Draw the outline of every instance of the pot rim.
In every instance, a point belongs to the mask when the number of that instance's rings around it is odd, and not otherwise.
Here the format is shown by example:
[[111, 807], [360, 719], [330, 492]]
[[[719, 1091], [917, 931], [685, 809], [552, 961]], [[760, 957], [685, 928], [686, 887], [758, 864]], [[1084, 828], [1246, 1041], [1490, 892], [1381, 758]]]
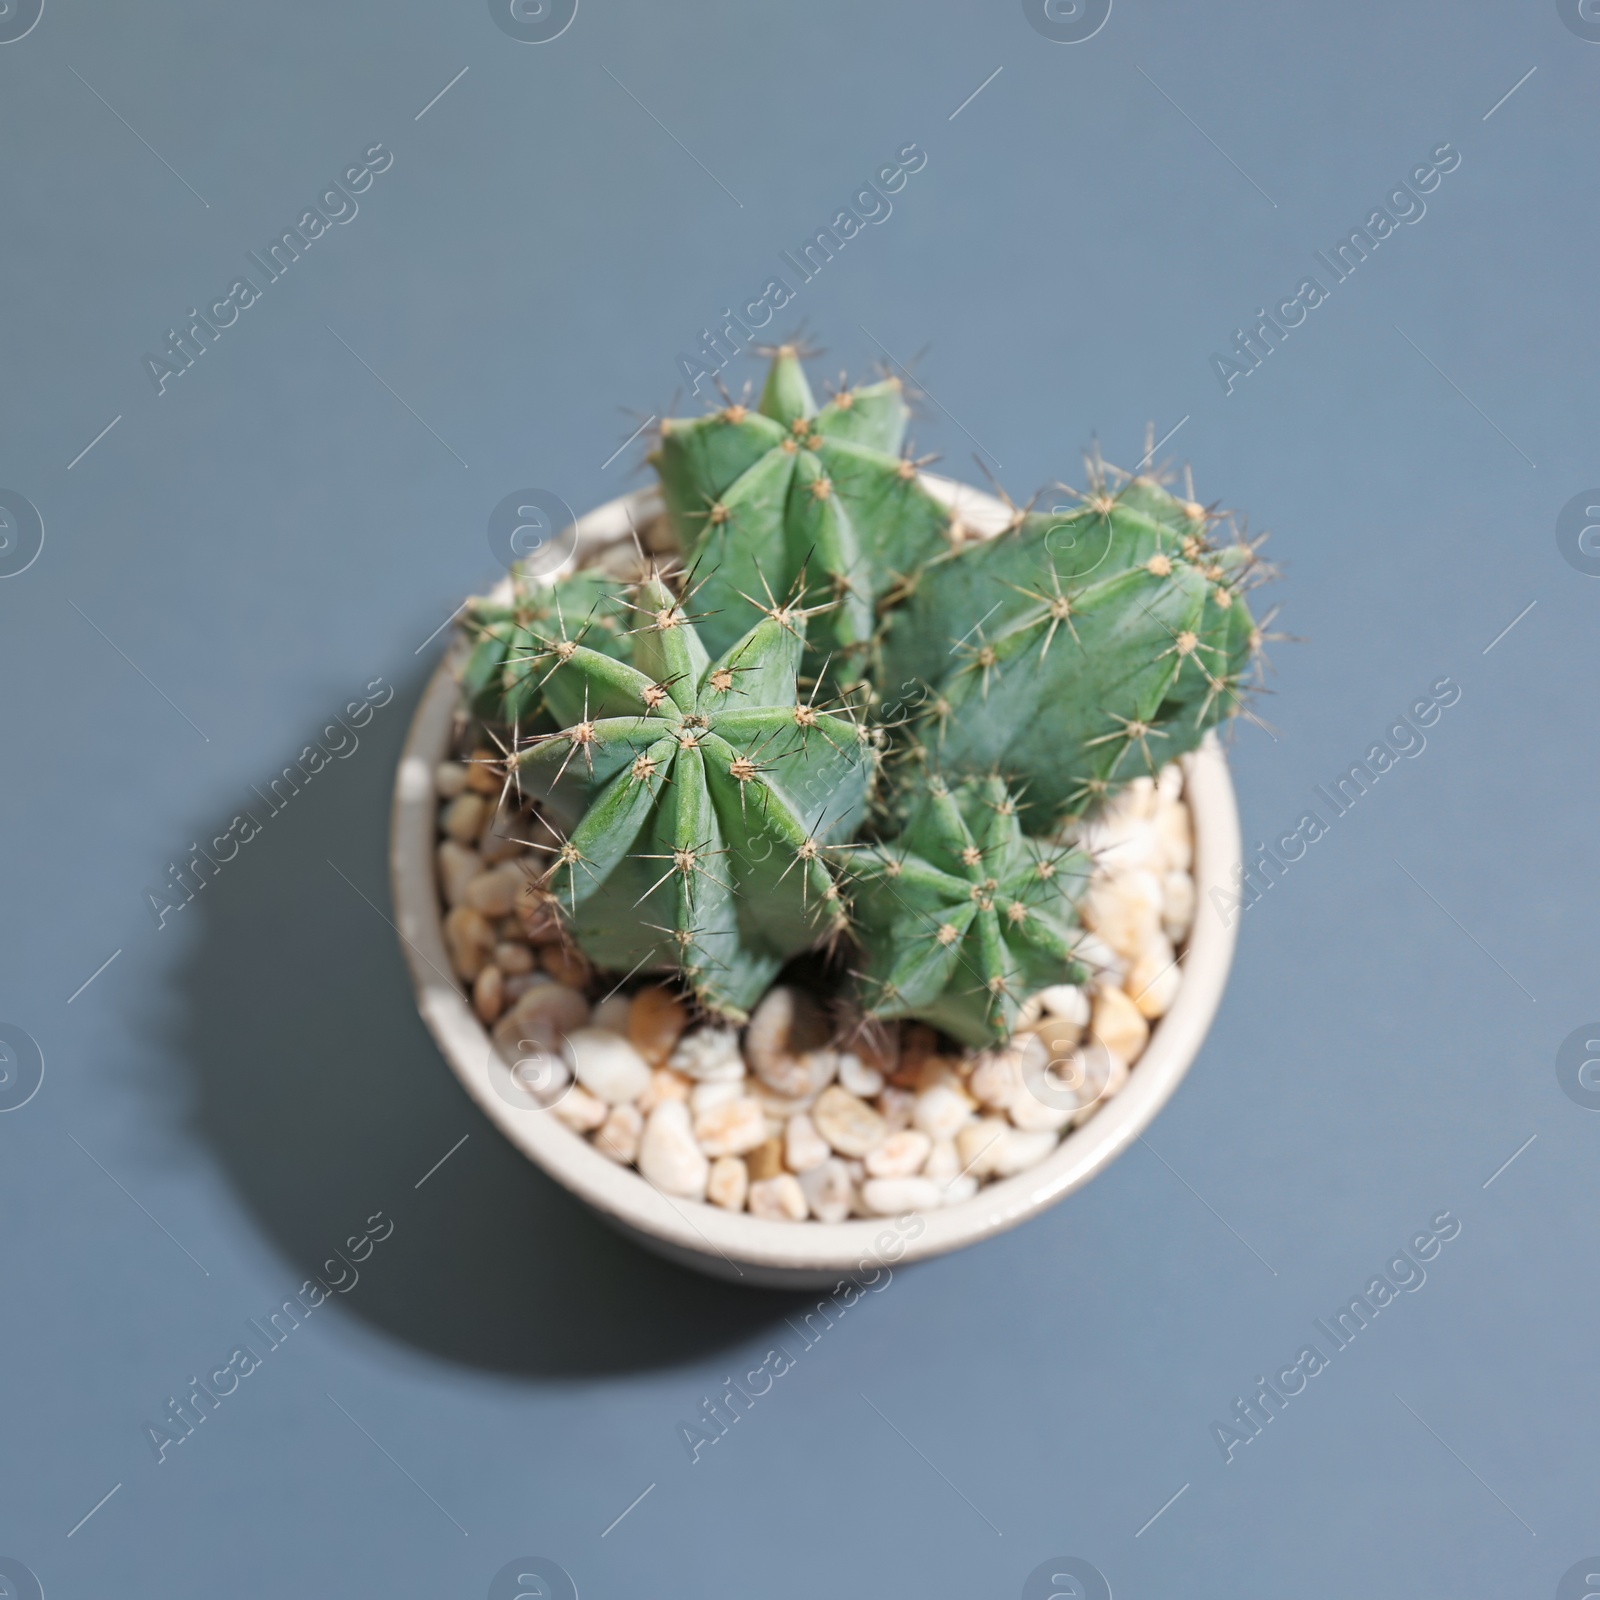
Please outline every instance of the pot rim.
[[[548, 1111], [516, 1107], [491, 1082], [492, 1039], [449, 974], [436, 879], [435, 765], [446, 755], [459, 696], [456, 673], [462, 654], [458, 638], [435, 669], [416, 708], [397, 770], [391, 817], [390, 875], [393, 909], [420, 1013], [451, 1069], [481, 1109], [517, 1149], [604, 1216], [655, 1249], [716, 1275], [751, 1282], [821, 1280], [881, 1261], [880, 1233], [902, 1242], [889, 1217], [832, 1223], [771, 1221], [665, 1195], [634, 1170], [605, 1157]], [[1226, 761], [1214, 731], [1182, 763], [1193, 828], [1196, 914], [1182, 962], [1180, 986], [1120, 1093], [1083, 1125], [1070, 1131], [1046, 1160], [1020, 1175], [988, 1183], [971, 1199], [923, 1215], [924, 1228], [892, 1258], [897, 1264], [949, 1252], [1019, 1225], [1085, 1184], [1138, 1138], [1176, 1089], [1197, 1054], [1220, 1002], [1236, 942], [1235, 927], [1202, 912], [1214, 886], [1231, 891], [1241, 854], [1238, 814]], [[651, 486], [614, 499], [578, 518], [575, 563], [624, 540], [662, 509], [659, 491]], [[1010, 509], [981, 490], [923, 473], [923, 484], [975, 531], [990, 536], [1004, 526]], [[495, 593], [510, 593], [507, 577]]]

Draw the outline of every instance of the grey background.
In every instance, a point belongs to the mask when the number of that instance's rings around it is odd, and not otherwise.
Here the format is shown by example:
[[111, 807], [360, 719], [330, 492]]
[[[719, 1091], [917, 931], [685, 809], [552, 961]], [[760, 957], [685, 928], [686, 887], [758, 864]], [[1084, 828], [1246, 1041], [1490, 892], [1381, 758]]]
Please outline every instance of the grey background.
[[[478, 3], [109, 7], [49, 0], [35, 30], [0, 50], [0, 482], [39, 506], [47, 540], [33, 568], [0, 584], [3, 745], [0, 1013], [43, 1047], [43, 1087], [0, 1123], [0, 1266], [6, 1286], [0, 1552], [32, 1567], [49, 1595], [483, 1595], [505, 1561], [543, 1553], [591, 1595], [1017, 1594], [1038, 1562], [1078, 1554], [1122, 1596], [1552, 1594], [1563, 1571], [1598, 1545], [1594, 1341], [1598, 1119], [1559, 1090], [1557, 1045], [1594, 1013], [1594, 581], [1561, 561], [1553, 527], [1568, 497], [1597, 482], [1594, 287], [1600, 48], [1563, 26], [1555, 5], [1117, 6], [1089, 43], [1048, 43], [1016, 5], [652, 6], [587, 0], [558, 41], [515, 43]], [[622, 1244], [510, 1150], [455, 1087], [415, 1016], [384, 906], [387, 793], [402, 732], [452, 606], [493, 577], [484, 523], [504, 493], [538, 483], [582, 509], [641, 481], [627, 432], [672, 399], [678, 353], [909, 140], [929, 164], [796, 301], [833, 372], [919, 351], [929, 402], [916, 437], [966, 478], [975, 437], [1019, 498], [1056, 476], [1081, 484], [1081, 446], [1131, 466], [1151, 421], [1209, 498], [1246, 509], [1286, 572], [1274, 694], [1232, 751], [1248, 840], [1283, 830], [1437, 677], [1452, 676], [1462, 700], [1245, 918], [1228, 997], [1195, 1070], [1141, 1147], [1049, 1215], [983, 1248], [899, 1275], [807, 1352], [782, 1323], [798, 1302], [694, 1280]], [[1226, 1466], [1207, 1428], [1441, 1208], [1464, 1226], [1409, 1294]], [[359, 207], [159, 399], [139, 361], [374, 140], [396, 155]], [[1227, 398], [1207, 361], [1446, 139], [1464, 159], [1406, 227]], [[398, 688], [351, 758], [321, 776], [159, 932], [141, 902], [190, 839], [208, 838], [378, 674]], [[140, 1429], [379, 1209], [396, 1222], [347, 1295], [319, 1311], [159, 1466]], [[691, 1466], [674, 1426], [780, 1337], [799, 1359], [753, 1414]]]

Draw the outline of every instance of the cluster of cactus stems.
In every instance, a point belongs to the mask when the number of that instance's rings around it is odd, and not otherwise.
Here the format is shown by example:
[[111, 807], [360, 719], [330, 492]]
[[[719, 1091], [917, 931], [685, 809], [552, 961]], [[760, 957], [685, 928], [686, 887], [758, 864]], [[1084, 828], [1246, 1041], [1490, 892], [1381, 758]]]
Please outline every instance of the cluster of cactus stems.
[[534, 803], [546, 838], [543, 883], [586, 955], [616, 973], [674, 969], [707, 1012], [739, 1022], [795, 955], [823, 946], [839, 954], [866, 1015], [919, 1018], [974, 1046], [1004, 1039], [1030, 991], [1077, 978], [1075, 916], [1089, 872], [1072, 830], [1123, 785], [1198, 745], [1208, 729], [1244, 710], [1245, 679], [1262, 641], [1243, 594], [1265, 571], [1250, 544], [1213, 537], [1227, 520], [1155, 481], [1098, 467], [1070, 510], [1015, 509], [1000, 534], [974, 538], [929, 490], [903, 447], [909, 411], [898, 379], [840, 392], [818, 408], [794, 347], [777, 349], [759, 401], [662, 423], [656, 465], [674, 554], [631, 583], [586, 569], [546, 585], [514, 577], [509, 604], [474, 603], [463, 689], [468, 708], [502, 739], [509, 784]]

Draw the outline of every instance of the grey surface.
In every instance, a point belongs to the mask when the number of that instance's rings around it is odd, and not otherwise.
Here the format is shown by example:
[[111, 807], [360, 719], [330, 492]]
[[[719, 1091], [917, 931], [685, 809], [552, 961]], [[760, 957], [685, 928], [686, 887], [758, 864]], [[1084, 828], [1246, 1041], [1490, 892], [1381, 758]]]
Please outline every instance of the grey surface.
[[[1122, 0], [1088, 43], [1047, 42], [1017, 6], [583, 7], [559, 40], [518, 44], [477, 3], [104, 7], [48, 0], [36, 29], [0, 50], [5, 319], [0, 322], [0, 480], [43, 513], [43, 554], [0, 588], [5, 767], [0, 1014], [44, 1050], [38, 1095], [0, 1120], [0, 1253], [7, 1290], [0, 1552], [30, 1567], [48, 1595], [478, 1595], [518, 1555], [558, 1561], [585, 1595], [1013, 1594], [1054, 1554], [1092, 1561], [1118, 1596], [1549, 1594], [1596, 1547], [1593, 1191], [1600, 1118], [1560, 1092], [1557, 1046], [1594, 1014], [1594, 580], [1557, 554], [1556, 515], [1599, 476], [1593, 346], [1600, 49], [1563, 24], [1555, 4], [1219, 8]], [[806, 1351], [782, 1320], [797, 1302], [693, 1279], [619, 1241], [508, 1149], [456, 1089], [415, 1017], [383, 906], [387, 788], [404, 723], [451, 607], [494, 574], [484, 524], [503, 494], [540, 484], [581, 510], [629, 486], [639, 445], [601, 463], [679, 383], [675, 357], [909, 140], [929, 163], [795, 302], [836, 370], [927, 350], [920, 441], [965, 477], [976, 438], [1015, 495], [1066, 476], [1092, 434], [1124, 466], [1171, 426], [1203, 497], [1246, 508], [1286, 571], [1270, 736], [1247, 728], [1233, 750], [1247, 841], [1287, 829], [1412, 700], [1448, 674], [1462, 698], [1245, 918], [1233, 982], [1203, 1056], [1143, 1147], [1049, 1215], [987, 1247], [898, 1276]], [[338, 227], [158, 399], [140, 360], [374, 140], [396, 159]], [[1226, 398], [1208, 359], [1444, 140], [1464, 158], [1406, 226]], [[1442, 1208], [1463, 1231], [1287, 1411], [1225, 1465], [1208, 1428]], [[189, 840], [209, 837], [378, 675], [397, 687], [351, 757], [320, 776], [160, 931], [142, 901]], [[359, 1272], [159, 1466], [141, 1428], [380, 1209], [396, 1226]], [[755, 1411], [691, 1466], [675, 1426], [779, 1339], [797, 1360]]]

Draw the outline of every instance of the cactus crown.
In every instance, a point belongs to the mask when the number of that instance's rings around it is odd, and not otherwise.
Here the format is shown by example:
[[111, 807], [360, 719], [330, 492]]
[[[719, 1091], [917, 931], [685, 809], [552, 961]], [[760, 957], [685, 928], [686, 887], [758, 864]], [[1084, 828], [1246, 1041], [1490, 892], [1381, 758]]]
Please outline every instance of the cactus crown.
[[674, 968], [708, 1011], [741, 1021], [790, 957], [823, 943], [846, 943], [862, 1006], [873, 1016], [923, 1018], [971, 1044], [1004, 1038], [1028, 989], [1074, 978], [1075, 909], [1088, 875], [1072, 829], [1121, 786], [1197, 745], [1208, 729], [1239, 712], [1260, 636], [1243, 594], [1265, 572], [1250, 545], [1212, 540], [1221, 519], [1150, 478], [1096, 470], [1076, 505], [1016, 511], [998, 536], [970, 539], [901, 453], [908, 411], [898, 379], [840, 392], [819, 409], [793, 347], [776, 350], [759, 403], [662, 423], [654, 461], [679, 564], [630, 584], [584, 569], [543, 588], [514, 581], [511, 605], [475, 604], [462, 686], [474, 714], [506, 726], [510, 774], [548, 828], [546, 883], [585, 953], [607, 969]]

